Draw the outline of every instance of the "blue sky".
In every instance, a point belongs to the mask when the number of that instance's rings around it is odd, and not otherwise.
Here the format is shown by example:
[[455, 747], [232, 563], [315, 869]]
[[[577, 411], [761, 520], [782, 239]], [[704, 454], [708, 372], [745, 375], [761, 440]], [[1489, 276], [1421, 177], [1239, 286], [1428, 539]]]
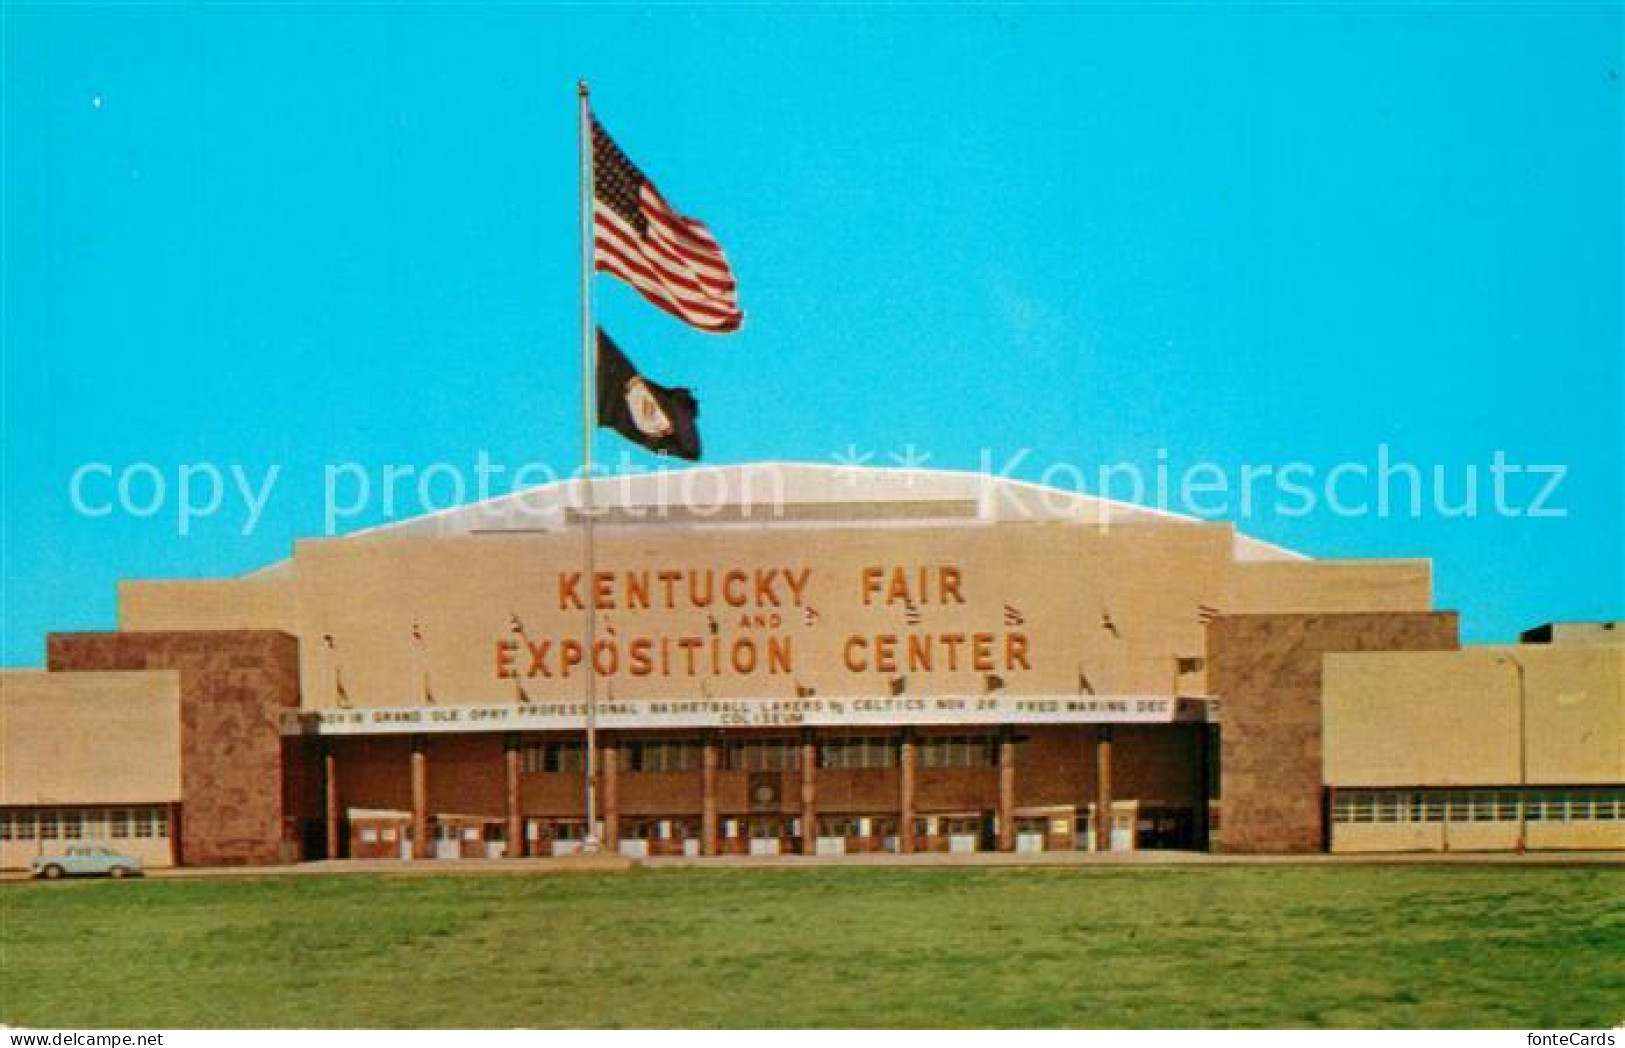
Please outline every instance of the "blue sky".
[[[1512, 463], [1564, 465], [1555, 518], [1294, 514], [1231, 506], [1208, 514], [1317, 557], [1432, 557], [1439, 606], [1461, 609], [1470, 639], [1500, 639], [1539, 621], [1625, 614], [1625, 371], [1622, 367], [1621, 9], [1617, 6], [700, 7], [56, 6], [3, 7], [3, 205], [3, 663], [37, 664], [47, 630], [112, 628], [117, 579], [232, 575], [280, 558], [324, 525], [324, 466], [539, 461], [566, 468], [578, 457], [575, 79], [590, 77], [600, 117], [675, 203], [712, 224], [739, 270], [746, 331], [724, 339], [688, 331], [603, 278], [598, 317], [650, 375], [698, 390], [709, 461], [828, 460], [850, 445], [883, 465], [912, 444], [931, 466], [969, 469], [1031, 449], [1014, 474], [1036, 480], [1055, 464], [1250, 464], [1373, 462], [1380, 444], [1396, 459], [1446, 470], [1450, 498], [1500, 450]], [[85, 462], [154, 464], [171, 482], [188, 462], [282, 471], [252, 535], [233, 506], [178, 535], [175, 515], [83, 517], [69, 504], [68, 479]], [[379, 503], [344, 527], [386, 519]]]

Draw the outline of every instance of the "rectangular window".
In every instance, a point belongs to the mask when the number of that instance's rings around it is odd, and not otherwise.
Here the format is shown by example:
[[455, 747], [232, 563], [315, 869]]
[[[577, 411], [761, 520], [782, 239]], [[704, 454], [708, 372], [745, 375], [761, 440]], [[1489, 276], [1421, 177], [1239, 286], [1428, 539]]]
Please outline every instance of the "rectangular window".
[[59, 838], [60, 833], [57, 813], [53, 811], [40, 811], [38, 815], [38, 835], [41, 840], [55, 840]]
[[898, 759], [898, 745], [895, 739], [882, 736], [827, 739], [819, 743], [819, 762], [821, 767], [832, 769], [879, 769], [895, 767]]
[[560, 841], [573, 841], [584, 840], [586, 836], [586, 825], [585, 821], [577, 822], [567, 822], [561, 821], [553, 823], [552, 830], [554, 839]]
[[799, 744], [790, 740], [768, 739], [750, 739], [731, 742], [726, 749], [725, 763], [728, 770], [758, 772], [783, 771], [793, 770], [799, 767]]
[[520, 755], [521, 772], [528, 774], [582, 774], [585, 770], [585, 747], [583, 742], [562, 740], [528, 745], [521, 748]]
[[918, 760], [921, 767], [930, 768], [965, 768], [998, 766], [999, 741], [996, 737], [987, 735], [972, 736], [930, 736], [920, 739], [918, 746]]
[[160, 837], [168, 837], [170, 833], [168, 810], [163, 808], [152, 809], [151, 815], [153, 836]]
[[147, 811], [141, 810], [132, 810], [130, 814], [135, 838], [150, 838], [154, 836], [152, 822]]
[[781, 820], [774, 818], [753, 818], [744, 821], [744, 834], [747, 838], [762, 840], [780, 838], [785, 831]]
[[818, 820], [818, 833], [820, 837], [851, 837], [858, 836], [858, 820], [850, 817], [825, 817]]
[[125, 839], [130, 836], [129, 819], [129, 813], [123, 809], [114, 809], [109, 812], [109, 836], [114, 839]]
[[10, 812], [0, 811], [0, 841], [8, 841], [13, 839], [13, 817]]
[[700, 770], [703, 763], [703, 744], [696, 740], [634, 740], [622, 748], [627, 757], [627, 770], [636, 773], [680, 773]]
[[79, 840], [84, 838], [82, 812], [69, 810], [62, 813], [61, 821], [63, 838], [69, 840]]

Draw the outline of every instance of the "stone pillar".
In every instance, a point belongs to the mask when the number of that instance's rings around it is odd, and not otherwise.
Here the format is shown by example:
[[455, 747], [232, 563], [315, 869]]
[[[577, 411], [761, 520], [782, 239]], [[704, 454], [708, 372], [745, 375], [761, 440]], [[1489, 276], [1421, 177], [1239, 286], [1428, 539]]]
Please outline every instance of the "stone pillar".
[[519, 858], [524, 856], [525, 845], [520, 800], [520, 742], [517, 734], [509, 734], [504, 741], [505, 777], [506, 853], [507, 858]]
[[429, 836], [428, 781], [426, 742], [421, 736], [413, 736], [411, 746], [410, 770], [412, 809], [412, 854], [414, 858], [429, 858], [433, 853], [433, 846]]
[[601, 791], [603, 832], [601, 845], [604, 851], [613, 854], [619, 853], [620, 835], [619, 819], [620, 815], [619, 782], [619, 743], [612, 737], [607, 740], [600, 733], [599, 740], [598, 765], [602, 783]]
[[803, 732], [801, 751], [801, 837], [802, 855], [812, 855], [816, 853], [817, 835], [817, 813], [816, 790], [818, 756], [816, 738], [812, 730], [808, 729]]
[[701, 841], [702, 855], [709, 856], [717, 855], [718, 833], [718, 774], [720, 759], [719, 747], [715, 736], [707, 736], [703, 744], [702, 784], [703, 788]]
[[1327, 652], [1458, 650], [1458, 622], [1455, 612], [1377, 612], [1369, 613], [1263, 614], [1224, 615], [1205, 626], [1209, 692], [1222, 703], [1222, 724], [1218, 736], [1223, 850], [1227, 853], [1315, 853], [1325, 848], [1322, 670]]
[[997, 843], [999, 852], [1011, 852], [1015, 850], [1016, 838], [1014, 825], [1016, 801], [1015, 743], [1012, 730], [1007, 727], [1001, 730], [998, 745], [999, 788], [998, 797], [998, 826]]
[[1096, 729], [1096, 784], [1095, 797], [1096, 817], [1094, 826], [1096, 851], [1107, 852], [1111, 850], [1111, 813], [1113, 798], [1111, 775], [1112, 771], [1112, 727], [1103, 724]]
[[904, 727], [900, 747], [899, 834], [899, 851], [908, 855], [915, 851], [915, 840], [914, 829], [916, 798], [917, 750], [914, 729]]
[[330, 744], [323, 747], [323, 767], [326, 857], [330, 859], [340, 858], [342, 854], [340, 797], [336, 758]]

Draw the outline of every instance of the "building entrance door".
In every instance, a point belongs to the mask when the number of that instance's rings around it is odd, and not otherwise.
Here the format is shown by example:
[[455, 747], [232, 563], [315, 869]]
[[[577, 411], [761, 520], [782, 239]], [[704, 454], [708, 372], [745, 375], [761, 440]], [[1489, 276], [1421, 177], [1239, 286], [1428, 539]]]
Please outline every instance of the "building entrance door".
[[1036, 817], [1019, 817], [1015, 818], [1015, 850], [1019, 853], [1037, 853], [1045, 851], [1048, 818], [1038, 816]]
[[842, 817], [823, 817], [818, 820], [815, 854], [823, 856], [834, 856], [845, 855], [847, 851], [847, 839], [853, 832], [853, 819]]
[[587, 835], [587, 826], [585, 820], [552, 820], [551, 827], [549, 855], [559, 856], [579, 854], [583, 851]]
[[762, 816], [745, 820], [748, 843], [747, 854], [769, 856], [781, 854], [784, 827], [782, 818]]
[[1196, 847], [1195, 819], [1193, 810], [1187, 808], [1147, 807], [1140, 810], [1140, 830], [1137, 843], [1140, 848], [1161, 849], [1190, 849]]
[[982, 819], [973, 816], [944, 818], [940, 820], [940, 831], [947, 839], [949, 853], [974, 853], [979, 851], [983, 834]]
[[1136, 818], [1133, 812], [1113, 811], [1110, 832], [1111, 852], [1127, 852], [1135, 850], [1136, 834]]

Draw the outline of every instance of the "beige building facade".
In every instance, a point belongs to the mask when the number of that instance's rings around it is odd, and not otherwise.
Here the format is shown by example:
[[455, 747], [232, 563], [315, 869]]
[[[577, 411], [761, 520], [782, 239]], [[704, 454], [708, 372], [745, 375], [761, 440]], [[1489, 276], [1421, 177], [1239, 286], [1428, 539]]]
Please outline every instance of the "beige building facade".
[[[339, 538], [298, 542], [289, 559], [239, 579], [129, 582], [120, 585], [117, 632], [52, 636], [47, 671], [5, 674], [5, 863], [45, 847], [38, 821], [47, 804], [169, 804], [180, 863], [271, 862], [313, 857], [560, 854], [595, 838], [632, 855], [1171, 848], [1277, 851], [1505, 847], [1620, 847], [1608, 828], [1445, 838], [1369, 830], [1339, 817], [1367, 791], [1546, 786], [1620, 793], [1620, 649], [1598, 641], [1459, 650], [1454, 615], [1433, 610], [1429, 562], [1315, 560], [1244, 536], [1231, 527], [977, 474], [762, 464], [594, 481], [590, 565], [581, 485], [559, 484]], [[173, 728], [173, 752], [155, 744], [142, 774], [174, 779], [166, 794], [140, 775], [47, 747], [56, 724], [99, 740], [138, 730], [158, 738]], [[1477, 696], [1509, 687], [1511, 655], [1521, 656], [1526, 721], [1520, 779], [1503, 762], [1504, 709]], [[589, 705], [596, 717], [596, 822], [586, 822], [584, 725]], [[1467, 721], [1463, 753], [1424, 741]]]
[[151, 865], [170, 865], [174, 860], [172, 829], [180, 796], [180, 680], [174, 671], [59, 674], [28, 670], [0, 671], [0, 841], [0, 868], [24, 867], [47, 850], [83, 843], [109, 843]]
[[1327, 656], [1325, 673], [1326, 781], [1331, 793], [1333, 851], [1625, 849], [1625, 645], [1599, 643], [1617, 632], [1573, 627], [1542, 633], [1553, 640], [1455, 651]]

